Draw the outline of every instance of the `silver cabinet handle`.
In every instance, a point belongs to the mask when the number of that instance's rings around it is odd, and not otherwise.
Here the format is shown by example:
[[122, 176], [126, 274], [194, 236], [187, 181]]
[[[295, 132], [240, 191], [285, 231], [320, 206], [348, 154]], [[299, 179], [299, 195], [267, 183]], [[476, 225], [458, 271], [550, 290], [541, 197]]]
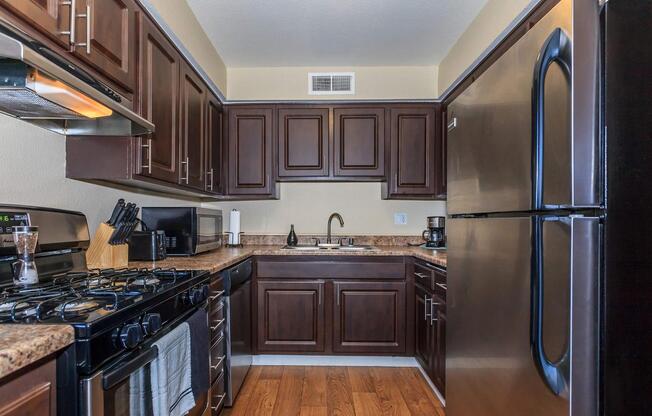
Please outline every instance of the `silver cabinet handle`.
[[91, 54], [91, 27], [92, 13], [90, 4], [87, 4], [86, 9], [86, 13], [82, 14], [76, 14], [76, 18], [86, 18], [86, 42], [75, 43], [75, 47], [85, 47], [86, 51], [86, 54]]
[[[426, 320], [427, 321], [429, 316], [428, 311], [428, 302], [432, 302], [432, 299], [429, 299], [427, 295], [424, 295], [424, 320]], [[431, 311], [430, 317], [432, 317], [432, 308]]]
[[450, 131], [456, 128], [457, 126], [457, 118], [455, 117], [454, 116], [450, 122], [449, 122], [447, 126], [447, 130]]
[[209, 300], [212, 301], [213, 301], [218, 298], [222, 296], [226, 292], [224, 291], [223, 290], [218, 292], [214, 295], [209, 297]]
[[225, 356], [220, 356], [219, 359], [218, 363], [216, 365], [212, 366], [211, 367], [212, 370], [217, 370], [222, 364], [225, 358]]
[[76, 0], [67, 0], [60, 3], [61, 6], [69, 6], [70, 8], [69, 26], [69, 30], [60, 32], [61, 35], [67, 35], [69, 39], [69, 45], [71, 48], [74, 47], [75, 40], [76, 26]]
[[212, 326], [210, 327], [211, 331], [215, 331], [218, 328], [224, 323], [225, 319], [220, 319], [222, 320], [217, 321], [215, 326]]
[[213, 411], [217, 411], [219, 409], [223, 402], [226, 396], [226, 394], [222, 394], [218, 396], [215, 396], [219, 398], [219, 400], [216, 406], [211, 406], [211, 408]]
[[[208, 186], [210, 191], [213, 191], [214, 189], [214, 170], [212, 167], [210, 170], [206, 172], [207, 180], [207, 186]], [[208, 180], [208, 176], [210, 176], [210, 181]]]
[[149, 138], [147, 140], [147, 144], [143, 144], [142, 143], [141, 148], [146, 148], [147, 150], [147, 164], [143, 164], [141, 168], [143, 169], [147, 169], [147, 171], [150, 175], [152, 172], [152, 140], [153, 139]]
[[422, 279], [424, 279], [428, 277], [425, 274], [417, 272], [414, 272], [414, 275]]
[[189, 157], [186, 157], [184, 161], [183, 159], [181, 162], [181, 167], [183, 171], [183, 167], [185, 164], [185, 176], [182, 176], [181, 179], [182, 182], [186, 182], [184, 183], [187, 184], [189, 183]]
[[430, 321], [430, 325], [433, 326], [434, 324], [434, 322], [438, 321], [438, 318], [436, 318], [435, 309], [434, 311], [435, 306], [438, 306], [442, 304], [435, 302], [431, 299], [430, 302], [430, 311], [431, 309], [430, 315], [431, 319]]
[[437, 286], [445, 290], [447, 290], [447, 285], [445, 284], [440, 283], [436, 283], [436, 287]]

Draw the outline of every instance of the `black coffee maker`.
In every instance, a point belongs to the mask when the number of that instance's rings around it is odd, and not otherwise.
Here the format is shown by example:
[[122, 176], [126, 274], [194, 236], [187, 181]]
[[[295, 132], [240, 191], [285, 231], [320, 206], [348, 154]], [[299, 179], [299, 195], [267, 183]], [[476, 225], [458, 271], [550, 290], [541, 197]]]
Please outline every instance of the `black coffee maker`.
[[445, 248], [445, 217], [441, 216], [428, 216], [427, 219], [427, 225], [428, 229], [423, 232], [422, 236], [425, 241], [424, 247], [429, 248]]

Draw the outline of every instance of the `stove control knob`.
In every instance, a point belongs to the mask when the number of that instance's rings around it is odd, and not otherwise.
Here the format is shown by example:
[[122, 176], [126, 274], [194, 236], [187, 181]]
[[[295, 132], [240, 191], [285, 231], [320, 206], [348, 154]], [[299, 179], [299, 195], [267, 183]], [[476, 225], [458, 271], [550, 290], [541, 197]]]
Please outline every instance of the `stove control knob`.
[[208, 285], [203, 285], [201, 286], [190, 289], [189, 296], [190, 302], [192, 305], [196, 305], [202, 302], [207, 299], [208, 295]]
[[129, 349], [135, 348], [143, 339], [143, 333], [142, 329], [140, 325], [136, 323], [132, 324], [126, 324], [121, 328], [119, 337], [122, 345], [126, 348]]
[[141, 324], [144, 335], [152, 335], [159, 331], [161, 327], [161, 317], [159, 313], [146, 313], [141, 320]]

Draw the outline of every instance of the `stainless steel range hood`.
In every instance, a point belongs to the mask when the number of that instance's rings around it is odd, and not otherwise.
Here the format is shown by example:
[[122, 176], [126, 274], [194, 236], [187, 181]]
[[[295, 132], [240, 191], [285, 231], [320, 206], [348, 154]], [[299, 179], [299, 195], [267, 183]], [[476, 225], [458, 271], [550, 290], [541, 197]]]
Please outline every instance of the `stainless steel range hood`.
[[10, 115], [63, 135], [126, 136], [146, 135], [154, 131], [154, 125], [120, 103], [121, 97], [108, 87], [38, 42], [32, 40], [15, 29], [0, 22], [0, 112]]

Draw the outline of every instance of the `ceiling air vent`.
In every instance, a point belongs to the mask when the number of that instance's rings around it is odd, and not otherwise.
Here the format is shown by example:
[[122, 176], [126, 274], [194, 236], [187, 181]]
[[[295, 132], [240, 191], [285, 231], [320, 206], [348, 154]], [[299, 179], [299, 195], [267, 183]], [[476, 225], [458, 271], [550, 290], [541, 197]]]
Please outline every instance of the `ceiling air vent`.
[[355, 90], [355, 74], [352, 72], [334, 72], [332, 73], [309, 73], [309, 89], [308, 93], [311, 95], [324, 95], [347, 94], [354, 94]]

